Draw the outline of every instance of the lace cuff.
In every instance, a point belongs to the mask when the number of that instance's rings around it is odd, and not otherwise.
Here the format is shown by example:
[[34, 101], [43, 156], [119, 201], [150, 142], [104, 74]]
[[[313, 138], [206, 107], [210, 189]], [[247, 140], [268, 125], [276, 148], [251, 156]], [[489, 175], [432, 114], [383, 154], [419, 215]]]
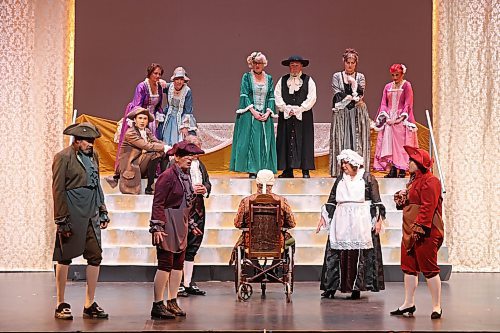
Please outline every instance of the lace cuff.
[[159, 232], [164, 232], [164, 226], [165, 222], [158, 220], [150, 220], [150, 227], [149, 231], [150, 233]]

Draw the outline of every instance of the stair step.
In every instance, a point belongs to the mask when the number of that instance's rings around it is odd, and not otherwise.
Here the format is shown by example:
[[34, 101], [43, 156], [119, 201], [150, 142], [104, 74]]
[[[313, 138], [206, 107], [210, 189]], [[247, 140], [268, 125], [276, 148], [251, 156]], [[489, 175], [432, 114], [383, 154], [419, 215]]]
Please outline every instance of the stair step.
[[[110, 210], [109, 214], [111, 221], [109, 228], [149, 228], [149, 222], [151, 215], [151, 211], [134, 211], [120, 210], [118, 211]], [[230, 228], [234, 227], [234, 219], [236, 215], [236, 211], [232, 212], [211, 212], [209, 210], [206, 214], [206, 228]], [[317, 212], [294, 212], [294, 216], [298, 227], [316, 228], [317, 225], [320, 218], [320, 214], [318, 210]], [[402, 211], [388, 211], [386, 214], [386, 227], [395, 229], [396, 228], [401, 229], [402, 223]]]
[[[141, 266], [156, 265], [156, 252], [154, 246], [104, 246], [103, 251], [103, 258], [102, 265], [136, 265]], [[230, 257], [233, 246], [202, 246], [199, 251], [195, 259], [196, 264], [211, 265], [227, 265]], [[324, 255], [325, 245], [305, 246], [301, 246], [297, 245], [295, 255], [295, 263], [298, 265], [322, 265]], [[384, 247], [382, 250], [384, 264], [398, 264], [400, 260], [400, 247]], [[442, 247], [438, 253], [438, 263], [448, 263], [448, 248]], [[84, 264], [85, 260], [80, 256], [74, 260], [74, 264]]]
[[[122, 228], [116, 229], [111, 227], [102, 234], [103, 243], [109, 246], [146, 246], [151, 244], [151, 236], [147, 227], [135, 228]], [[205, 232], [203, 242], [203, 246], [231, 246], [235, 244], [242, 232], [235, 228], [205, 228]], [[302, 246], [325, 245], [328, 234], [326, 230], [316, 234], [316, 227], [312, 228], [294, 228], [289, 231], [295, 239], [297, 244]], [[401, 244], [402, 231], [399, 229], [387, 229], [380, 235], [382, 246], [391, 246], [396, 247]]]

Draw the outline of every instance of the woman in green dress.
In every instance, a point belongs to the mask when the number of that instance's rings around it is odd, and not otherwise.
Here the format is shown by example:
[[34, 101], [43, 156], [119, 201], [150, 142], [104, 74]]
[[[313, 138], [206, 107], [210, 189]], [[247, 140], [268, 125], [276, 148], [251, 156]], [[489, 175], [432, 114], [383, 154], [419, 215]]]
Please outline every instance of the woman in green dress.
[[273, 117], [277, 117], [275, 113], [275, 105], [273, 89], [273, 81], [271, 76], [263, 71], [267, 63], [265, 55], [260, 52], [252, 52], [247, 59], [247, 63], [251, 70], [243, 74], [241, 82], [239, 107], [237, 113], [233, 136], [232, 148], [230, 166], [230, 171], [243, 172], [248, 172], [250, 178], [255, 178], [258, 171], [262, 169], [268, 169], [277, 172], [276, 146]]

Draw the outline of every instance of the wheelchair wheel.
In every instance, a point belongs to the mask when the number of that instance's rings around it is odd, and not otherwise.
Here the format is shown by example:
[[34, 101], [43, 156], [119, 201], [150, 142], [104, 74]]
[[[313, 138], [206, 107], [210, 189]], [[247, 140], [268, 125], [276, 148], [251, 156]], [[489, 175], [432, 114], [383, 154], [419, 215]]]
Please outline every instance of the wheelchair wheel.
[[239, 300], [243, 300], [244, 301], [248, 300], [251, 296], [253, 292], [253, 289], [251, 285], [247, 283], [243, 283], [239, 286], [238, 291], [238, 296]]
[[237, 252], [235, 264], [235, 292], [238, 293], [240, 284], [242, 281], [242, 263], [241, 250], [238, 246], [237, 251]]
[[290, 283], [286, 282], [285, 285], [285, 290], [286, 302], [289, 303], [291, 302], [291, 298], [292, 290]]
[[290, 284], [290, 288], [292, 294], [293, 293], [294, 285], [294, 262], [293, 251], [290, 247], [287, 254], [287, 282]]

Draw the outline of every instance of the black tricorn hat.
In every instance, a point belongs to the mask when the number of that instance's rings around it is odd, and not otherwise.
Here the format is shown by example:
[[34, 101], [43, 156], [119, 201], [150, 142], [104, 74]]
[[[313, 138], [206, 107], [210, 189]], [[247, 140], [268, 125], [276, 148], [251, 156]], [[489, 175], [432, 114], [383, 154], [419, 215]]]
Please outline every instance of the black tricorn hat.
[[166, 154], [171, 156], [174, 155], [184, 157], [182, 156], [204, 154], [205, 152], [194, 144], [189, 142], [185, 140], [175, 144], [174, 145], [170, 150], [168, 150]]
[[72, 135], [72, 136], [84, 138], [93, 139], [101, 137], [101, 133], [99, 131], [97, 127], [89, 122], [83, 122], [81, 123], [76, 123], [69, 126], [63, 131], [63, 134], [68, 135]]
[[281, 64], [284, 66], [289, 66], [291, 62], [299, 62], [304, 66], [302, 67], [307, 67], [309, 64], [309, 60], [305, 59], [298, 55], [292, 55], [287, 59], [282, 61]]

